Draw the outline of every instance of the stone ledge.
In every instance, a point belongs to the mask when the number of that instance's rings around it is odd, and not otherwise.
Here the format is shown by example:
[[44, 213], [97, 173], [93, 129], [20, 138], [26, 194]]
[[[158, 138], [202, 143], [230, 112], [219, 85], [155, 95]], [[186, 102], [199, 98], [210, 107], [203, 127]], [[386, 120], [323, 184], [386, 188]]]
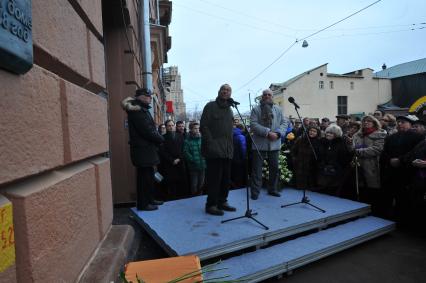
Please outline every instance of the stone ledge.
[[129, 225], [112, 225], [111, 228], [88, 264], [77, 282], [81, 283], [104, 282], [116, 282], [118, 277], [119, 273], [127, 262], [127, 255], [131, 247], [135, 233], [134, 229]]

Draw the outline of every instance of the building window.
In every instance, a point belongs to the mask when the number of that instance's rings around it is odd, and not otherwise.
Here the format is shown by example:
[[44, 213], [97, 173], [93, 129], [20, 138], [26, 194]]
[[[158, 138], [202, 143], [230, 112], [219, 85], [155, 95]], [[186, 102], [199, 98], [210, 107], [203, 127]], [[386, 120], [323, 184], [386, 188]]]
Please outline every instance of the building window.
[[319, 89], [324, 89], [324, 81], [319, 81]]
[[350, 89], [353, 90], [354, 88], [354, 82], [350, 82]]
[[338, 96], [337, 99], [337, 109], [338, 115], [343, 114], [347, 114], [347, 96]]
[[334, 81], [330, 81], [329, 83], [330, 89], [334, 89]]

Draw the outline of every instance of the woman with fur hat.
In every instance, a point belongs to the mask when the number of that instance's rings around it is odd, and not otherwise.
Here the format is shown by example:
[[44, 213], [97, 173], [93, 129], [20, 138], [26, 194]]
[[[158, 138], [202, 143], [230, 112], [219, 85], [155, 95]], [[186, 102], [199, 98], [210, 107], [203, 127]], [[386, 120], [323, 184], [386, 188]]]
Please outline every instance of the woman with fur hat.
[[325, 129], [325, 137], [321, 139], [318, 158], [318, 184], [321, 192], [333, 195], [337, 195], [338, 192], [343, 183], [345, 173], [351, 160], [352, 156], [342, 136], [343, 134], [342, 130], [339, 126], [332, 124]]
[[297, 138], [291, 150], [291, 154], [294, 170], [295, 182], [296, 188], [301, 189], [307, 189], [312, 188], [317, 186], [317, 160], [316, 160], [310, 144], [312, 144], [312, 146], [315, 151], [316, 156], [318, 156], [321, 134], [321, 130], [317, 127], [311, 126], [307, 129], [308, 133], [308, 137], [303, 135]]
[[373, 213], [377, 214], [377, 209], [379, 208], [381, 192], [380, 175], [380, 168], [379, 166], [380, 156], [383, 150], [384, 142], [387, 134], [385, 130], [381, 129], [380, 123], [373, 115], [366, 115], [361, 122], [361, 130], [356, 133], [353, 138], [353, 147], [355, 155], [358, 159], [359, 169], [358, 177], [360, 186], [360, 201], [372, 204]]

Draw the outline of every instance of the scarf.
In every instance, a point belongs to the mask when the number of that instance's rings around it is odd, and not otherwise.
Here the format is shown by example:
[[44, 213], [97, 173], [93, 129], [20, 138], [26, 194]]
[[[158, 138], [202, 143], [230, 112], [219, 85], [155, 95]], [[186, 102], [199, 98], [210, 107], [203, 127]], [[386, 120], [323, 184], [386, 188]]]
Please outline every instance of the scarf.
[[377, 129], [373, 127], [371, 128], [362, 128], [362, 132], [363, 136], [367, 136], [376, 131]]
[[269, 103], [262, 101], [260, 103], [261, 115], [261, 119], [260, 124], [265, 127], [270, 128], [272, 127], [273, 114], [272, 111], [273, 103]]

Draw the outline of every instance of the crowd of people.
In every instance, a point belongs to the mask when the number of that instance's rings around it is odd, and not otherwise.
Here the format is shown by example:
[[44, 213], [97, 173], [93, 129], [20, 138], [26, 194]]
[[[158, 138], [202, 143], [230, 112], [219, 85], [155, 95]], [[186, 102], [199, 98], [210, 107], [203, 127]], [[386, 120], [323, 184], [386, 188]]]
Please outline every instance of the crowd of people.
[[[184, 122], [168, 120], [157, 128], [148, 110], [152, 94], [145, 89], [137, 90], [135, 97], [123, 100], [123, 108], [127, 110], [132, 161], [138, 171], [138, 192], [137, 209], [142, 210], [155, 210], [162, 202], [155, 199], [158, 194], [158, 187], [163, 190], [162, 199], [175, 199], [201, 195], [206, 188], [207, 198], [205, 212], [214, 215], [223, 215], [225, 211], [237, 210], [227, 202], [229, 189], [244, 187], [250, 177], [250, 198], [257, 200], [263, 186], [269, 196], [280, 197], [278, 182], [279, 169], [277, 156], [284, 149], [289, 158], [288, 165], [294, 173], [290, 185], [300, 189], [307, 189], [335, 196], [359, 201], [371, 204], [374, 215], [396, 220], [407, 225], [417, 214], [426, 212], [426, 122], [412, 115], [397, 117], [377, 111], [373, 114], [355, 119], [346, 115], [337, 115], [335, 123], [325, 117], [320, 120], [306, 117], [301, 120], [285, 118], [280, 107], [274, 105], [272, 90], [264, 90], [259, 104], [251, 110], [249, 130], [240, 124], [233, 114], [230, 101], [232, 90], [227, 83], [220, 87], [216, 100], [208, 103], [204, 108], [200, 122], [191, 122], [187, 133]], [[265, 181], [261, 173], [265, 158], [268, 162], [269, 178]], [[154, 184], [155, 170], [165, 177], [160, 185]]]
[[[293, 132], [297, 138], [288, 144], [290, 151], [292, 169], [294, 173], [293, 185], [300, 189], [307, 189], [371, 204], [373, 215], [395, 220], [400, 224], [415, 226], [413, 222], [426, 212], [426, 122], [413, 115], [400, 116], [396, 117], [391, 114], [384, 114], [378, 110], [374, 114], [360, 117], [359, 121], [346, 115], [337, 115], [335, 124], [330, 124], [330, 119], [324, 117], [320, 122], [315, 119], [304, 118], [301, 123], [295, 120]], [[307, 136], [304, 132], [302, 122], [306, 129]]]

